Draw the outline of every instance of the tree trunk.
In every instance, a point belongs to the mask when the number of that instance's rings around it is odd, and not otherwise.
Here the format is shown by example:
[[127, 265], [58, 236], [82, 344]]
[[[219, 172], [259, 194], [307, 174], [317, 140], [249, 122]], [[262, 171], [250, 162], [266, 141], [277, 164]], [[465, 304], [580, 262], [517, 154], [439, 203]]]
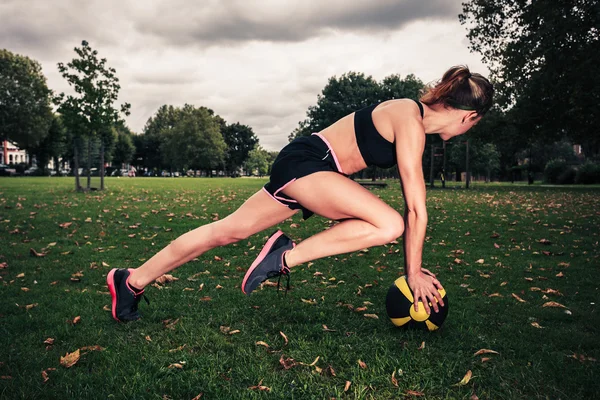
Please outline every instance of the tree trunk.
[[75, 187], [76, 191], [81, 191], [79, 172], [79, 156], [77, 143], [77, 139], [74, 139], [74, 169], [75, 183]]
[[91, 187], [91, 149], [92, 145], [91, 138], [88, 138], [88, 143], [87, 156], [88, 154], [87, 163], [87, 190], [89, 191]]
[[101, 140], [100, 161], [100, 190], [104, 190], [104, 171], [105, 173], [104, 164], [104, 154], [105, 150], [104, 141], [102, 137]]

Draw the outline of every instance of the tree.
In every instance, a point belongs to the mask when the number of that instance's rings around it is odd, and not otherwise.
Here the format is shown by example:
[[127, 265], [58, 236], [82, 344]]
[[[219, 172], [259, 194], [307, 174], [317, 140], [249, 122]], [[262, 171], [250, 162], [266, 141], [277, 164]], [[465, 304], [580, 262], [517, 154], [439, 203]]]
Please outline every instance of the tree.
[[55, 168], [59, 168], [58, 158], [64, 151], [66, 137], [66, 133], [60, 115], [54, 115], [47, 133], [38, 144], [30, 148], [31, 153], [35, 156], [38, 168], [40, 169], [42, 174], [46, 175], [47, 165], [51, 158], [55, 160]]
[[187, 104], [176, 113], [177, 119], [174, 126], [170, 129], [163, 130], [166, 137], [161, 149], [164, 163], [175, 169], [180, 170], [190, 168], [208, 171], [210, 175], [213, 170], [223, 163], [225, 156], [226, 144], [220, 132], [220, 117], [214, 115], [213, 111], [205, 107], [196, 108]]
[[567, 137], [583, 145], [585, 152], [592, 155], [600, 153], [600, 139], [596, 131], [600, 117], [597, 105], [600, 101], [600, 91], [591, 88], [600, 88], [600, 76], [597, 72], [597, 67], [600, 63], [600, 41], [599, 37], [600, 15], [600, 2], [593, 0], [541, 0], [533, 1], [517, 0], [471, 0], [463, 3], [463, 12], [459, 17], [461, 22], [469, 27], [468, 37], [473, 51], [480, 53], [492, 72], [499, 94], [499, 99], [504, 109], [509, 111], [520, 135], [527, 138], [530, 144], [538, 138], [553, 141]]
[[[59, 104], [59, 112], [71, 116], [64, 121], [72, 124], [71, 129], [76, 138], [85, 135], [88, 139], [88, 153], [91, 153], [92, 138], [98, 137], [100, 141], [100, 168], [101, 190], [104, 190], [104, 167], [105, 145], [112, 137], [112, 126], [119, 121], [119, 111], [113, 105], [117, 101], [120, 88], [115, 69], [107, 66], [106, 58], [99, 59], [97, 51], [92, 49], [87, 41], [82, 41], [81, 47], [74, 49], [78, 57], [67, 64], [58, 63], [58, 69], [61, 74], [74, 89], [75, 95], [66, 96], [62, 92], [55, 101]], [[91, 157], [88, 157], [88, 169], [87, 190], [90, 190], [91, 176]], [[129, 115], [130, 104], [124, 102], [119, 109], [122, 114]], [[76, 169], [76, 189], [81, 190]]]
[[131, 132], [121, 127], [113, 128], [113, 134], [116, 138], [114, 149], [112, 153], [112, 161], [120, 170], [122, 164], [126, 164], [131, 162], [136, 150], [135, 146], [134, 146]]
[[5, 49], [0, 49], [0, 140], [10, 140], [22, 149], [29, 150], [38, 145], [43, 138], [48, 134], [48, 130], [53, 119], [51, 107], [51, 92], [48, 88], [39, 63], [25, 56], [16, 55]]
[[157, 111], [155, 115], [149, 118], [144, 127], [143, 132], [143, 145], [141, 149], [138, 149], [139, 157], [143, 159], [143, 166], [150, 170], [155, 169], [161, 170], [169, 166], [163, 162], [164, 157], [161, 153], [161, 149], [163, 149], [166, 138], [166, 132], [170, 131], [175, 125], [178, 119], [178, 109], [172, 106], [162, 105]]
[[269, 172], [270, 164], [269, 162], [270, 158], [269, 152], [268, 152], [259, 145], [255, 145], [257, 146], [249, 153], [249, 157], [245, 164], [245, 168], [247, 172], [252, 176], [255, 172], [261, 177], [265, 175]]
[[226, 170], [233, 172], [237, 171], [244, 163], [248, 158], [250, 152], [258, 142], [258, 139], [253, 132], [251, 127], [237, 123], [230, 125], [226, 125], [220, 129], [227, 146], [227, 149], [225, 161]]

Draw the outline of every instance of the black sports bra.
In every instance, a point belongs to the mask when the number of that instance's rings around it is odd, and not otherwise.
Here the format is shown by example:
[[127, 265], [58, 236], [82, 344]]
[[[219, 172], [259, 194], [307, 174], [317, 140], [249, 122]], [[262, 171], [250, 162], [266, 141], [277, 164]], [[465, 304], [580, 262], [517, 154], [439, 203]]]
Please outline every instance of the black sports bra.
[[[395, 142], [390, 142], [383, 137], [377, 130], [373, 123], [372, 116], [372, 111], [381, 103], [378, 103], [359, 110], [355, 112], [354, 121], [355, 134], [359, 150], [367, 166], [375, 166], [383, 168], [389, 168], [397, 164], [395, 146]], [[423, 119], [424, 111], [423, 106], [419, 101], [415, 101], [419, 107], [421, 116]]]

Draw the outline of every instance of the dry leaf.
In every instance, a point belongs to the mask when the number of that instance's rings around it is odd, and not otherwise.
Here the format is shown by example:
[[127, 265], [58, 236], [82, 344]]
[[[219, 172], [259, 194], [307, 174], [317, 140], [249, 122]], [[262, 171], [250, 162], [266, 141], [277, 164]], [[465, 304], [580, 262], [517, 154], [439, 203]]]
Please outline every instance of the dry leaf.
[[567, 307], [557, 302], [552, 301], [544, 303], [542, 307], [552, 307], [563, 308], [567, 308]]
[[242, 332], [239, 330], [235, 330], [228, 332], [229, 335], [233, 335]]
[[191, 400], [200, 400], [203, 395], [203, 393], [198, 394], [196, 397], [195, 397]]
[[326, 325], [323, 324], [322, 327], [323, 325], [323, 330], [327, 332], [335, 332], [336, 330], [329, 329]]
[[43, 343], [49, 345], [53, 345], [53, 344], [55, 340], [55, 339], [50, 337], [46, 339]]
[[379, 319], [377, 315], [375, 314], [364, 314], [364, 317], [374, 319]]
[[539, 328], [537, 329], [541, 329], [544, 327], [540, 326], [537, 322], [533, 322], [530, 324], [534, 327]]
[[25, 306], [26, 310], [29, 310], [37, 306], [39, 304], [37, 303], [33, 303], [35, 304], [30, 304]]
[[257, 345], [263, 346], [267, 348], [271, 347], [266, 343], [267, 342], [262, 341], [258, 341], [254, 344]]
[[23, 278], [25, 277], [25, 273], [21, 273], [17, 275], [16, 278]]
[[542, 291], [542, 293], [549, 294], [557, 295], [559, 296], [563, 296], [563, 294], [557, 290], [556, 290], [549, 288], [545, 289], [547, 290]]
[[425, 347], [425, 342], [424, 340], [418, 348], [418, 350], [423, 350]]
[[356, 312], [362, 312], [367, 310], [367, 307], [363, 307], [365, 306], [362, 307], [358, 307], [353, 310]]
[[409, 389], [406, 393], [406, 395], [414, 396], [417, 397], [424, 396], [424, 393], [422, 392], [410, 390]]
[[172, 353], [183, 350], [186, 346], [186, 344], [182, 345], [174, 349], [171, 349], [167, 352]]
[[81, 317], [79, 316], [77, 316], [70, 322], [74, 325], [80, 322], [81, 321]]
[[21, 290], [25, 292], [31, 291], [30, 290], [30, 289], [26, 287], [21, 287]]
[[220, 331], [224, 334], [228, 334], [231, 329], [230, 327], [226, 326], [220, 326]]
[[43, 383], [46, 383], [49, 379], [48, 375], [46, 371], [47, 370], [43, 370], [41, 373], [43, 380], [42, 384]]
[[335, 371], [331, 365], [327, 365], [329, 366], [326, 369], [326, 373], [331, 376], [335, 377], [337, 376], [335, 372]]
[[301, 298], [301, 300], [304, 304], [305, 303], [313, 305], [317, 304], [316, 300], [314, 299], [306, 300], [308, 299]]
[[472, 376], [472, 371], [470, 370], [469, 369], [461, 381], [454, 386], [463, 386], [467, 384], [470, 380]]
[[527, 302], [514, 293], [512, 293], [512, 296], [520, 302], [524, 303]]
[[395, 379], [396, 370], [394, 370], [391, 376], [391, 380], [392, 384], [396, 387], [398, 387], [398, 383], [396, 377]]
[[491, 358], [485, 357], [484, 356], [481, 360], [482, 363], [484, 363], [490, 360], [491, 360]]
[[209, 296], [205, 296], [199, 299], [201, 301], [210, 301], [213, 299]]
[[558, 277], [563, 277], [564, 275], [562, 271], [560, 272], [554, 276]]
[[178, 280], [180, 279], [173, 276], [170, 274], [163, 274], [163, 275], [156, 279], [155, 282], [159, 284], [163, 284]]
[[258, 384], [259, 385], [249, 387], [248, 389], [253, 390], [265, 391], [269, 392], [271, 389], [268, 387], [262, 385], [263, 380], [262, 378]]
[[73, 366], [79, 360], [80, 356], [80, 351], [78, 348], [77, 350], [71, 353], [67, 353], [64, 357], [60, 356], [60, 365], [66, 368], [69, 368]]
[[494, 294], [491, 294], [487, 297], [503, 297], [501, 294], [497, 293], [492, 293]]
[[280, 334], [283, 338], [285, 342], [284, 346], [285, 345], [289, 344], [288, 343], [288, 339], [286, 335], [282, 332], [281, 331], [279, 332]]
[[483, 354], [499, 354], [498, 352], [493, 350], [487, 349], [481, 349], [474, 353], [474, 356], [477, 356]]
[[359, 359], [358, 362], [358, 366], [359, 364], [360, 368], [365, 369], [367, 368], [366, 362], [365, 364], [362, 360]]
[[151, 342], [152, 340], [150, 336], [148, 335], [146, 335], [145, 340], [148, 340], [146, 341]]
[[183, 365], [180, 363], [174, 363], [172, 364], [171, 364], [167, 367], [170, 368], [183, 369]]
[[36, 257], [43, 257], [47, 255], [47, 253], [42, 252], [40, 253], [35, 250], [36, 249], [30, 248], [30, 254]]
[[104, 349], [104, 348], [98, 345], [95, 345], [91, 346], [85, 346], [79, 349], [81, 351], [87, 352], [90, 351], [103, 351]]
[[351, 385], [351, 381], [346, 381], [345, 383], [344, 392], [347, 392], [349, 389]]
[[289, 358], [284, 358], [284, 355], [282, 354], [279, 361], [280, 365], [286, 370], [287, 370], [297, 365], [296, 361], [294, 359], [287, 357]]
[[475, 261], [475, 263], [479, 264], [483, 264], [484, 263], [484, 259], [477, 259], [479, 260]]

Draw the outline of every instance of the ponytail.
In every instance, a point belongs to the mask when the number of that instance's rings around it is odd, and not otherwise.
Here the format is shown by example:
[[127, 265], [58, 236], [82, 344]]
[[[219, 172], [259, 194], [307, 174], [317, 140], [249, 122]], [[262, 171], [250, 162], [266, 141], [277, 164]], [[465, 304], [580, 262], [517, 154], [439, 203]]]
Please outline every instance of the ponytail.
[[432, 86], [427, 87], [420, 101], [429, 106], [436, 104], [441, 104], [447, 107], [465, 110], [476, 111], [478, 115], [483, 116], [492, 106], [494, 90], [492, 85], [486, 78], [479, 74], [475, 73], [472, 74], [466, 66], [454, 66], [445, 72], [441, 80]]

